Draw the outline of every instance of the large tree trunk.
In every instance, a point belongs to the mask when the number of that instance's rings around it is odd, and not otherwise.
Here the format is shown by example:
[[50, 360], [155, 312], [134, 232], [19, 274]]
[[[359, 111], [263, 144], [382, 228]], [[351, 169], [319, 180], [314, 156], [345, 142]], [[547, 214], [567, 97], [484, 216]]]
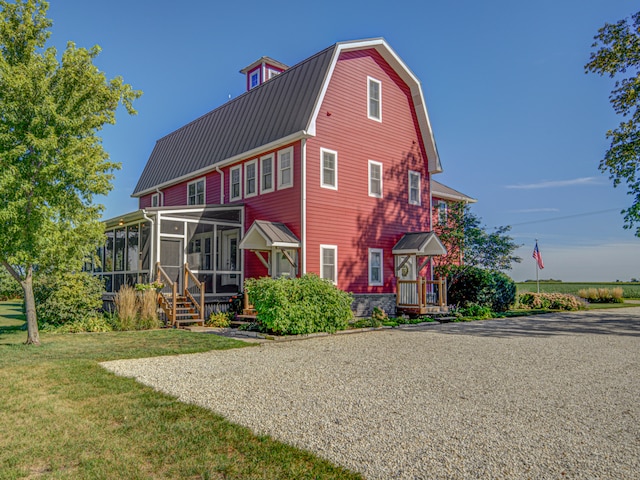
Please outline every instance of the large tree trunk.
[[2, 263], [10, 274], [19, 282], [23, 289], [26, 315], [28, 336], [26, 344], [36, 345], [40, 345], [39, 333], [37, 321], [37, 316], [35, 306], [35, 301], [33, 289], [33, 270], [31, 266], [27, 267], [26, 274], [24, 280], [21, 276], [8, 262], [2, 260]]
[[33, 285], [32, 268], [29, 266], [25, 280], [21, 282], [24, 292], [24, 297], [27, 325], [27, 329], [28, 335], [26, 344], [36, 345], [40, 345], [39, 331], [38, 329], [37, 316], [35, 306], [35, 301], [33, 289]]

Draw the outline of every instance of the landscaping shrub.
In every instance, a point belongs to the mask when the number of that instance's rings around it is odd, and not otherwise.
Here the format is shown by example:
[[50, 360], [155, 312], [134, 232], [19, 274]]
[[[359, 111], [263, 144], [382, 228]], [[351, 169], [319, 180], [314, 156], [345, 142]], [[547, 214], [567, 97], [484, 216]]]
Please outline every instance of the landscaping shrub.
[[136, 288], [128, 286], [123, 286], [116, 294], [114, 300], [117, 316], [115, 320], [116, 325], [116, 329], [124, 331], [133, 330], [145, 330], [157, 328], [161, 327], [157, 312], [157, 295], [154, 289]]
[[136, 297], [136, 292], [131, 286], [124, 286], [115, 294], [114, 301], [116, 311], [119, 330], [126, 331], [135, 329], [137, 312]]
[[51, 329], [57, 333], [74, 333], [97, 332], [108, 332], [113, 330], [112, 326], [104, 316], [96, 316], [94, 317], [90, 316], [84, 319], [68, 322], [53, 329]]
[[34, 294], [39, 326], [44, 327], [48, 325], [59, 326], [69, 322], [81, 321], [101, 315], [103, 286], [100, 279], [85, 272], [73, 273], [65, 272], [38, 277], [34, 284]]
[[602, 288], [596, 288], [580, 289], [578, 292], [578, 296], [587, 300], [591, 303], [624, 303], [623, 296], [623, 288], [617, 287], [612, 289]]
[[507, 311], [516, 301], [516, 286], [512, 279], [503, 273], [470, 266], [453, 266], [449, 269], [448, 286], [448, 299], [450, 304], [463, 308], [473, 305], [487, 307], [496, 312]]
[[523, 308], [536, 309], [542, 309], [561, 310], [572, 311], [585, 309], [586, 305], [585, 301], [576, 296], [570, 294], [554, 293], [540, 293], [529, 292], [519, 295], [518, 300], [519, 306]]
[[0, 301], [4, 301], [14, 299], [22, 298], [23, 295], [23, 291], [22, 287], [8, 271], [2, 266], [0, 266]]
[[492, 318], [494, 313], [491, 308], [486, 306], [482, 306], [475, 304], [468, 304], [468, 305], [457, 310], [457, 314], [461, 317], [472, 318], [478, 320], [488, 319]]
[[157, 294], [155, 289], [146, 289], [137, 292], [137, 299], [138, 316], [137, 329], [144, 330], [160, 328], [162, 326], [158, 316], [158, 311]]
[[275, 333], [282, 334], [307, 334], [317, 332], [333, 332], [346, 328], [349, 321], [353, 315], [351, 309], [352, 295], [340, 290], [329, 281], [322, 279], [313, 274], [308, 274], [298, 278], [284, 278], [274, 279], [266, 277], [255, 279], [246, 279], [245, 284], [245, 291], [257, 312], [258, 319], [263, 326]]
[[207, 321], [206, 322], [206, 326], [214, 327], [225, 328], [229, 327], [230, 323], [230, 318], [232, 314], [228, 312], [212, 312]]

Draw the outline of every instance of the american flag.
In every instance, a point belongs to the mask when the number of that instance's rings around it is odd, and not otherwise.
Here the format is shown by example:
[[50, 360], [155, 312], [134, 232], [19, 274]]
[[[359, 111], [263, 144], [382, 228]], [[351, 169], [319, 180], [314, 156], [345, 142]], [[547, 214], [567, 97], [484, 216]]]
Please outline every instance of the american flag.
[[536, 241], [532, 256], [536, 261], [539, 269], [543, 269], [544, 267], [543, 260], [538, 247], [537, 241]]

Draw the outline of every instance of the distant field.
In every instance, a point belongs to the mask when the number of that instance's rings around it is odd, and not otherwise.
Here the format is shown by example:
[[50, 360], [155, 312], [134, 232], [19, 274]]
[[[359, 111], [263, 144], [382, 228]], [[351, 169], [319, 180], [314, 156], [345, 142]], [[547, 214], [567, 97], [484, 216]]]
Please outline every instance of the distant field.
[[[540, 281], [540, 292], [555, 293], [564, 293], [577, 294], [579, 290], [591, 288], [605, 288], [609, 289], [616, 288], [623, 288], [623, 298], [640, 298], [640, 283], [627, 283], [621, 282], [599, 283], [584, 283], [562, 282], [544, 282]], [[537, 292], [537, 286], [536, 282], [523, 282], [517, 284], [517, 293]]]

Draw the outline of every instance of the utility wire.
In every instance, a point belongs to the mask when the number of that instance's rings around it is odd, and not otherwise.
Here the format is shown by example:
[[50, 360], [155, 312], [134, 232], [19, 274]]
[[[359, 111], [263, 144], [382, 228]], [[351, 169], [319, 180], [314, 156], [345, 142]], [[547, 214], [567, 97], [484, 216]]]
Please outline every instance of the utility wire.
[[566, 216], [544, 219], [525, 222], [510, 225], [512, 227], [547, 222], [574, 218], [586, 216], [594, 215], [616, 211], [619, 212], [623, 209], [621, 208], [612, 208], [614, 209], [609, 209], [597, 211], [575, 214]]

